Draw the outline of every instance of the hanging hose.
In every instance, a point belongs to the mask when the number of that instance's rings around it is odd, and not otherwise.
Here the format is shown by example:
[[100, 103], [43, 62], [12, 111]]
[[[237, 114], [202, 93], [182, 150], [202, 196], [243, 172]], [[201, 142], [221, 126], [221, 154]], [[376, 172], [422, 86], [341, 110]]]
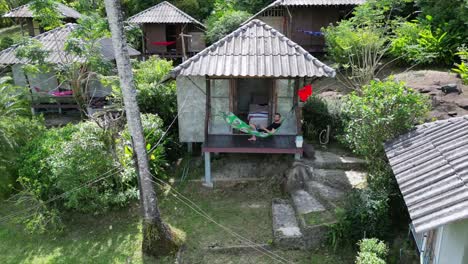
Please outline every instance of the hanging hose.
[[320, 132], [319, 136], [319, 140], [320, 144], [325, 145], [329, 143], [331, 127], [330, 125], [327, 125], [327, 129], [324, 130]]

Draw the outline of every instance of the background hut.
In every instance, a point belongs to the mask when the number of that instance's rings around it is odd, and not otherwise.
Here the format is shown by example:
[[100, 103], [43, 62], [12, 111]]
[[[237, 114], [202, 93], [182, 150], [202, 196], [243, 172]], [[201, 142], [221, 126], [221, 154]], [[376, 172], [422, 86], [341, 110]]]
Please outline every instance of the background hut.
[[146, 56], [151, 55], [159, 55], [160, 57], [172, 59], [182, 58], [185, 56], [189, 57], [205, 48], [205, 44], [203, 34], [205, 27], [203, 24], [168, 2], [164, 1], [133, 16], [126, 20], [130, 23], [140, 25], [143, 32], [143, 49], [142, 53]]
[[[14, 83], [19, 86], [29, 87], [31, 92], [33, 113], [35, 109], [58, 109], [61, 113], [62, 109], [73, 108], [78, 108], [72, 94], [65, 92], [71, 89], [70, 83], [66, 81], [59, 83], [56, 72], [27, 73], [23, 70], [23, 66], [29, 62], [25, 59], [19, 58], [15, 55], [19, 46], [18, 44], [0, 52], [0, 67], [11, 67], [13, 75]], [[41, 43], [42, 49], [48, 52], [46, 63], [65, 65], [76, 62], [82, 62], [84, 59], [71, 54], [65, 51], [65, 44], [71, 32], [76, 29], [78, 25], [70, 23], [63, 26], [39, 35], [33, 38]], [[104, 98], [110, 94], [110, 89], [103, 86], [96, 76], [89, 79], [87, 83], [86, 92], [91, 99]], [[112, 40], [109, 38], [104, 38], [99, 41], [102, 56], [111, 62], [115, 59], [114, 50], [112, 46]], [[137, 56], [141, 53], [129, 47], [130, 56]]]
[[365, 3], [365, 0], [276, 0], [253, 16], [247, 22], [253, 19], [259, 19], [270, 25], [310, 52], [320, 52], [324, 51], [325, 43], [321, 28], [337, 22], [351, 13], [353, 6]]
[[[31, 9], [30, 4], [27, 4], [22, 6], [18, 7], [3, 15], [3, 17], [8, 18], [12, 18], [15, 22], [15, 23], [20, 25], [22, 30], [27, 31], [30, 36], [36, 36], [44, 32], [44, 30], [34, 18], [33, 10]], [[75, 23], [81, 16], [81, 14], [75, 10], [63, 4], [59, 3], [55, 3], [56, 7], [56, 10], [62, 18], [63, 21], [67, 23]]]

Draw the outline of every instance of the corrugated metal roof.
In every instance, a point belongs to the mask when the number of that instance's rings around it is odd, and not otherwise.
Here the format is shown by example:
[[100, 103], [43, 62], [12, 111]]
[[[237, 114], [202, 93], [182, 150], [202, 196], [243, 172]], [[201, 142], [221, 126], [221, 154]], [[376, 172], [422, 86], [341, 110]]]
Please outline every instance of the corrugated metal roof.
[[464, 116], [425, 124], [418, 127], [413, 131], [385, 144], [385, 148], [387, 155], [409, 211], [415, 230], [419, 233], [462, 219], [468, 218], [468, 116]]
[[266, 11], [272, 8], [284, 6], [288, 7], [289, 6], [293, 7], [294, 6], [302, 7], [313, 6], [320, 6], [343, 5], [358, 5], [362, 4], [366, 2], [366, 0], [277, 0], [262, 9], [244, 22], [242, 23], [245, 24], [256, 18]]
[[[34, 16], [33, 12], [30, 8], [30, 4], [26, 4], [26, 5], [21, 6], [11, 10], [11, 11], [7, 13], [2, 17], [19, 18], [33, 18]], [[60, 3], [56, 3], [57, 7], [56, 7], [58, 12], [64, 17], [67, 18], [73, 18], [77, 19], [81, 17], [81, 14], [77, 11], [65, 5]]]
[[196, 24], [205, 28], [203, 24], [184, 12], [168, 2], [164, 1], [135, 15], [126, 20], [130, 23], [142, 24], [149, 23], [183, 23], [187, 24], [191, 23]]
[[322, 6], [337, 5], [359, 5], [365, 3], [366, 0], [278, 0], [273, 3], [274, 6], [319, 6], [324, 5]]
[[[79, 61], [81, 59], [64, 51], [65, 44], [70, 33], [79, 25], [70, 23], [50, 31], [46, 32], [34, 37], [36, 39], [43, 45], [43, 49], [49, 51], [49, 55], [46, 60], [47, 62], [60, 64], [75, 61]], [[27, 60], [16, 58], [16, 52], [18, 44], [0, 52], [0, 64], [6, 65], [27, 63]], [[109, 60], [115, 60], [112, 44], [112, 40], [109, 38], [103, 38], [101, 41], [101, 50], [104, 57]], [[136, 56], [141, 53], [130, 47], [129, 50], [130, 56]]]
[[301, 47], [270, 26], [259, 20], [253, 20], [233, 32], [175, 68], [170, 74], [174, 78], [179, 75], [190, 76], [202, 76], [206, 75], [210, 76], [253, 77], [292, 77], [319, 76], [335, 77], [335, 70], [329, 67], [314, 57]]

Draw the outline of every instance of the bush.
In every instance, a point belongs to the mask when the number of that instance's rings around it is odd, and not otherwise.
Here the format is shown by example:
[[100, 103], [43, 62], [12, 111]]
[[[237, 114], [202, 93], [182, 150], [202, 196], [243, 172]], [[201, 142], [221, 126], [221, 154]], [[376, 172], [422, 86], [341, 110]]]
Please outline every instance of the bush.
[[165, 83], [160, 83], [169, 73], [173, 68], [172, 62], [152, 56], [146, 61], [138, 62], [134, 64], [134, 75], [137, 91], [137, 98], [140, 109], [142, 113], [158, 114], [163, 120], [165, 125], [169, 125], [177, 114], [177, 99], [176, 86], [174, 81], [169, 81]]
[[455, 63], [455, 68], [452, 69], [452, 71], [460, 75], [460, 77], [462, 80], [464, 84], [468, 84], [468, 50], [465, 45], [462, 45], [462, 46], [458, 48], [458, 52], [456, 53], [460, 58], [460, 63]]
[[437, 63], [446, 63], [451, 60], [452, 55], [450, 50], [447, 46], [447, 33], [439, 29], [433, 30], [431, 26], [426, 22], [422, 23], [416, 20], [412, 22], [402, 22], [394, 31], [395, 35], [392, 39], [390, 53], [395, 57], [403, 60], [408, 63], [424, 64]]
[[367, 239], [360, 240], [358, 244], [360, 249], [356, 261], [357, 264], [383, 264], [387, 263], [384, 260], [388, 253], [388, 248], [385, 243], [375, 238]]
[[304, 132], [306, 136], [309, 140], [317, 140], [320, 134], [324, 130], [326, 130], [328, 125], [331, 127], [332, 135], [337, 135], [341, 132], [342, 126], [338, 111], [338, 109], [330, 109], [328, 102], [315, 94], [308, 99], [303, 108], [304, 128]]
[[10, 37], [3, 37], [0, 41], [0, 50], [2, 50], [10, 47], [14, 44], [14, 40]]
[[10, 195], [18, 174], [17, 170], [19, 164], [17, 160], [20, 147], [25, 144], [37, 135], [44, 127], [42, 120], [31, 116], [27, 99], [28, 92], [26, 88], [13, 86], [9, 77], [0, 78], [0, 176], [0, 198], [5, 198]]
[[206, 38], [207, 42], [212, 43], [217, 41], [238, 28], [244, 22], [252, 15], [245, 11], [240, 11], [232, 9], [227, 10], [218, 11], [211, 15], [207, 20], [206, 24], [208, 29], [206, 32]]
[[386, 81], [373, 81], [368, 85], [363, 87], [360, 95], [355, 92], [349, 95], [346, 100], [343, 107], [344, 125], [344, 136], [340, 139], [356, 153], [363, 156], [369, 160], [385, 157], [384, 149], [382, 143], [408, 131], [417, 124], [423, 121], [430, 108], [429, 102], [427, 97], [405, 86], [404, 83], [397, 83], [390, 79]]
[[343, 209], [338, 209], [337, 214], [337, 222], [331, 225], [329, 235], [330, 243], [335, 247], [347, 243], [353, 244], [364, 237], [368, 236], [377, 237], [383, 239], [388, 237], [390, 228], [389, 198], [385, 192], [375, 191], [368, 189], [362, 190], [355, 190], [350, 193]]
[[466, 29], [466, 23], [468, 15], [468, 10], [466, 0], [439, 1], [431, 0], [415, 0], [416, 4], [421, 10], [421, 19], [428, 16], [432, 18], [429, 22], [432, 28], [439, 29], [443, 32], [447, 32], [447, 48], [450, 52], [454, 53], [457, 47], [461, 46], [468, 38], [468, 32]]
[[[167, 180], [166, 170], [168, 165], [165, 159], [165, 147], [171, 139], [166, 137], [161, 142], [160, 140], [164, 133], [162, 129], [162, 120], [156, 115], [150, 114], [142, 115], [142, 122], [148, 153], [149, 151], [149, 160], [150, 170], [153, 175], [161, 179]], [[133, 166], [133, 150], [131, 146], [131, 137], [127, 126], [125, 130], [122, 134], [121, 140], [119, 148], [120, 160], [126, 170], [125, 174], [131, 174], [135, 175], [136, 173]]]

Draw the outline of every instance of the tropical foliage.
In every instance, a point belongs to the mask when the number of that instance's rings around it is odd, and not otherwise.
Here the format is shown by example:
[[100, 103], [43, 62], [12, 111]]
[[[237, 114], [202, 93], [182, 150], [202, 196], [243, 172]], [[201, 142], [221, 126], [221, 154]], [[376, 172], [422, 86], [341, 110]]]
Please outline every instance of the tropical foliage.
[[458, 48], [458, 52], [455, 54], [458, 55], [460, 59], [460, 63], [455, 63], [455, 68], [452, 69], [455, 73], [459, 74], [462, 79], [464, 84], [468, 84], [468, 50], [465, 45], [462, 45], [462, 46]]
[[368, 239], [364, 239], [358, 242], [359, 252], [356, 260], [356, 264], [386, 264], [385, 258], [386, 259], [388, 253], [388, 249], [387, 245], [383, 242], [375, 238]]

